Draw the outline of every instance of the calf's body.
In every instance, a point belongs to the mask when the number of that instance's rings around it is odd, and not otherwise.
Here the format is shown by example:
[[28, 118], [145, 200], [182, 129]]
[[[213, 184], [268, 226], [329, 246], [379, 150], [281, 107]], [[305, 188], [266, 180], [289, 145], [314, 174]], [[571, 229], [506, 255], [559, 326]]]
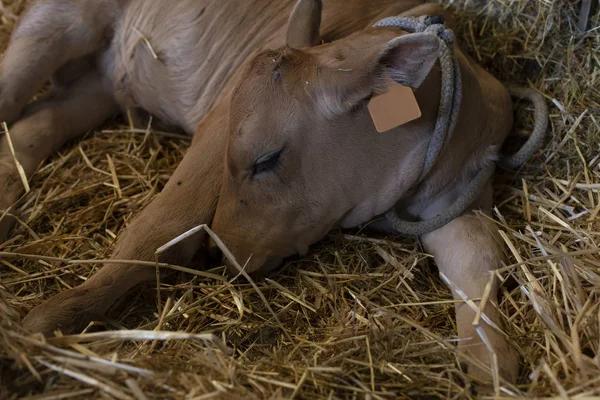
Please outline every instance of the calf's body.
[[[102, 121], [126, 107], [146, 112], [195, 136], [188, 152], [163, 191], [131, 223], [121, 235], [112, 258], [116, 260], [153, 260], [156, 248], [199, 224], [210, 224], [249, 272], [278, 265], [288, 254], [303, 253], [334, 226], [351, 227], [364, 223], [394, 207], [411, 218], [428, 218], [443, 211], [460, 194], [479, 167], [493, 160], [512, 125], [511, 101], [505, 88], [455, 46], [463, 81], [464, 98], [455, 132], [433, 169], [422, 182], [418, 180], [438, 112], [440, 93], [440, 73], [433, 57], [435, 43], [429, 37], [394, 41], [407, 33], [395, 28], [369, 28], [378, 19], [401, 14], [416, 16], [443, 13], [449, 25], [453, 17], [436, 5], [420, 5], [420, 1], [380, 0], [279, 1], [252, 0], [153, 2], [138, 0], [40, 0], [33, 3], [16, 28], [0, 67], [0, 120], [8, 120], [16, 154], [28, 176], [41, 161], [68, 140], [100, 125]], [[421, 238], [445, 275], [471, 298], [480, 298], [490, 279], [489, 271], [500, 266], [503, 250], [495, 238], [494, 227], [487, 219], [469, 213], [473, 210], [491, 211], [491, 186], [487, 188], [461, 218]], [[23, 322], [29, 329], [49, 334], [55, 329], [71, 330], [103, 315], [114, 301], [138, 283], [155, 278], [154, 269], [126, 264], [109, 263], [78, 287], [58, 294], [30, 312]], [[517, 361], [503, 334], [485, 323], [482, 328], [492, 346], [487, 348], [471, 324], [475, 311], [461, 303], [456, 307], [461, 350], [473, 376], [487, 380], [494, 352], [503, 378], [516, 380]], [[372, 93], [382, 91], [382, 84], [391, 78], [414, 88], [423, 117], [385, 133], [377, 133], [364, 105]], [[0, 137], [0, 209], [12, 210], [23, 189], [5, 137]], [[162, 256], [164, 261], [186, 264], [202, 244], [189, 239]], [[50, 95], [26, 106], [27, 101], [51, 78], [56, 87]], [[497, 323], [500, 316], [494, 305], [497, 287], [492, 283], [492, 295], [482, 311]], [[7, 234], [11, 218], [6, 214], [0, 222], [0, 235]], [[409, 68], [414, 58], [429, 61]]]

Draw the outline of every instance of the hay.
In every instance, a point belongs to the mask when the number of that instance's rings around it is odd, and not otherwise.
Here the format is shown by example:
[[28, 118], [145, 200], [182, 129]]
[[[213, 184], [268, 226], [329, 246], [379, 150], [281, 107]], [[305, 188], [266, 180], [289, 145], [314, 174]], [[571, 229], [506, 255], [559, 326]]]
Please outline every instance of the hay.
[[[190, 143], [175, 136], [122, 130], [115, 121], [107, 127], [118, 132], [94, 132], [64, 149], [59, 155], [44, 163], [30, 180], [31, 189], [22, 208], [24, 218], [10, 241], [0, 245], [0, 251], [30, 256], [0, 257], [0, 398], [28, 397], [37, 399], [92, 398], [142, 399], [329, 398], [470, 398], [472, 389], [456, 366], [453, 302], [431, 259], [413, 239], [366, 237], [360, 232], [334, 232], [316, 246], [305, 259], [288, 265], [267, 279], [256, 281], [277, 319], [246, 280], [230, 283], [183, 272], [160, 286], [161, 305], [156, 305], [156, 288], [139, 289], [115, 306], [103, 323], [110, 332], [49, 340], [23, 333], [17, 322], [28, 310], [59, 291], [78, 285], [99, 267], [89, 261], [109, 258], [117, 233], [165, 184]], [[460, 33], [472, 55], [504, 82], [535, 87], [551, 102], [551, 137], [543, 151], [516, 176], [501, 174], [496, 180], [496, 220], [509, 253], [509, 264], [498, 273], [504, 281], [501, 307], [506, 330], [523, 362], [518, 386], [503, 386], [501, 396], [600, 396], [600, 297], [600, 269], [598, 217], [600, 210], [600, 82], [598, 29], [580, 36], [577, 30], [577, 2], [538, 0], [492, 0], [488, 1], [446, 0], [460, 14]], [[4, 42], [25, 2], [2, 0], [0, 34]], [[519, 127], [527, 127], [529, 115], [525, 108], [519, 109]], [[598, 27], [600, 19], [593, 14], [589, 26]]]

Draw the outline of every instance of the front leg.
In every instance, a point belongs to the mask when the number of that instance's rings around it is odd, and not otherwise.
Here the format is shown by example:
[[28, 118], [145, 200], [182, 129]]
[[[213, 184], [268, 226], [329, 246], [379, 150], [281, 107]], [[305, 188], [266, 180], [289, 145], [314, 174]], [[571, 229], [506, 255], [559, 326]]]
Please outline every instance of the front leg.
[[[457, 290], [461, 290], [469, 299], [473, 299], [477, 305], [482, 297], [491, 279], [490, 271], [500, 268], [504, 257], [502, 244], [493, 223], [484, 216], [468, 213], [439, 229], [423, 236], [422, 241], [427, 251], [433, 254], [439, 269], [452, 283], [450, 289], [456, 302], [456, 317], [459, 339], [459, 353], [465, 356], [462, 361], [467, 368], [467, 374], [486, 383], [491, 383], [492, 354], [482, 340], [473, 323], [476, 313], [464, 300]], [[518, 371], [518, 357], [504, 336], [481, 318], [479, 322], [496, 355], [498, 368], [500, 376], [512, 384], [516, 382]], [[501, 328], [500, 314], [497, 308], [497, 292], [498, 284], [494, 279], [489, 297], [482, 311], [495, 324]], [[474, 209], [491, 210], [492, 191], [490, 184]]]
[[118, 113], [119, 109], [111, 94], [103, 85], [101, 76], [95, 69], [91, 69], [82, 76], [70, 83], [58, 94], [42, 97], [26, 107], [23, 116], [9, 128], [12, 147], [16, 155], [13, 157], [7, 134], [2, 133], [3, 129], [0, 129], [0, 244], [7, 237], [14, 220], [11, 216], [15, 211], [15, 204], [25, 190], [15, 160], [21, 165], [27, 178], [31, 176], [42, 161], [57, 151], [68, 141], [80, 136], [102, 124], [105, 120]]
[[[227, 137], [223, 130], [222, 116], [227, 114], [217, 107], [200, 125], [192, 146], [161, 193], [135, 218], [120, 236], [112, 260], [155, 261], [155, 253], [158, 248], [180, 235], [201, 224], [210, 224], [215, 213], [223, 172], [223, 155]], [[58, 327], [65, 333], [83, 329], [91, 320], [100, 319], [117, 299], [139, 284], [156, 278], [156, 271], [154, 267], [131, 264], [111, 264], [107, 263], [97, 273], [75, 288], [60, 293], [31, 310], [23, 321], [24, 328], [50, 336]], [[196, 235], [162, 254], [159, 261], [184, 266], [204, 244]]]

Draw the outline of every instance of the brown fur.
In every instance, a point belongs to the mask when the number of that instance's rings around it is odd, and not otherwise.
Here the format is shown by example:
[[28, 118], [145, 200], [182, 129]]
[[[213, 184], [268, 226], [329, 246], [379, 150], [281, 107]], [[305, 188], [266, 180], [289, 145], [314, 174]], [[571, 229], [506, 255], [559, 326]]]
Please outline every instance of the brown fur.
[[[276, 266], [290, 254], [304, 253], [334, 226], [353, 227], [366, 222], [395, 206], [411, 217], [428, 217], [443, 211], [460, 192], [477, 168], [493, 159], [512, 125], [511, 102], [505, 88], [456, 47], [464, 81], [464, 100], [455, 134], [424, 184], [414, 189], [436, 118], [440, 92], [440, 75], [435, 59], [435, 42], [420, 36], [396, 39], [405, 33], [393, 28], [369, 28], [377, 19], [402, 13], [414, 16], [443, 13], [451, 27], [452, 16], [436, 5], [419, 5], [419, 1], [383, 0], [330, 0], [323, 3], [314, 0], [284, 1], [253, 0], [152, 2], [141, 0], [38, 0], [32, 4], [15, 30], [0, 67], [0, 120], [9, 120], [18, 158], [28, 175], [67, 140], [96, 127], [124, 106], [141, 109], [195, 136], [191, 148], [160, 195], [137, 216], [120, 238], [113, 259], [153, 260], [156, 248], [198, 224], [209, 223], [249, 272]], [[27, 328], [50, 335], [55, 328], [72, 331], [91, 319], [101, 317], [117, 298], [144, 280], [154, 279], [154, 269], [109, 263], [79, 287], [61, 293], [31, 311], [23, 321]], [[490, 270], [499, 267], [503, 254], [488, 221], [467, 214], [422, 238], [427, 249], [434, 254], [441, 270], [473, 299], [482, 296]], [[376, 132], [365, 105], [372, 92], [381, 92], [389, 78], [414, 87], [423, 117], [383, 134]], [[477, 361], [489, 366], [490, 354], [470, 325], [475, 312], [460, 303], [457, 307], [458, 333], [464, 339], [459, 348], [476, 359], [467, 361], [472, 375], [487, 380], [486, 368], [477, 366]], [[23, 192], [5, 138], [0, 138], [0, 208], [10, 209]], [[504, 337], [486, 327], [504, 377], [514, 382], [518, 364]], [[167, 262], [185, 264], [203, 243], [190, 241], [162, 256]], [[25, 106], [26, 102], [52, 77], [59, 93]], [[265, 171], [258, 170], [257, 161], [281, 150], [279, 161]], [[490, 210], [491, 188], [472, 209]], [[497, 322], [499, 313], [489, 303], [484, 312]], [[0, 235], [7, 234], [11, 220], [0, 221]]]

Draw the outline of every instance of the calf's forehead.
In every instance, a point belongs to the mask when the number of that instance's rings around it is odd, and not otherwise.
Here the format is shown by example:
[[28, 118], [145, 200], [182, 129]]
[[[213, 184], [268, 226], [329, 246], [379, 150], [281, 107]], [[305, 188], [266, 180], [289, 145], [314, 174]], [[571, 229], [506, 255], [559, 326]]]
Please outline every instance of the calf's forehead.
[[305, 118], [292, 106], [286, 106], [284, 101], [275, 101], [258, 104], [252, 112], [248, 113], [239, 126], [239, 129], [233, 133], [232, 138], [236, 148], [239, 150], [244, 149], [252, 153], [259, 153], [263, 150], [268, 151], [277, 149], [272, 147], [283, 147], [291, 144], [292, 140], [299, 137], [306, 129]]
[[233, 93], [232, 100], [232, 105], [239, 109], [241, 107], [248, 106], [249, 101], [265, 95], [267, 91], [275, 89], [277, 83], [275, 74], [278, 68], [278, 61], [281, 57], [281, 52], [275, 51], [267, 51], [259, 54], [244, 66], [241, 76]]
[[282, 52], [269, 52], [258, 56], [248, 67], [242, 77], [233, 95], [230, 114], [230, 133], [235, 137], [243, 137], [270, 136], [295, 131], [300, 127], [302, 118], [301, 105], [296, 96], [290, 92], [284, 76], [285, 72], [280, 67]]

